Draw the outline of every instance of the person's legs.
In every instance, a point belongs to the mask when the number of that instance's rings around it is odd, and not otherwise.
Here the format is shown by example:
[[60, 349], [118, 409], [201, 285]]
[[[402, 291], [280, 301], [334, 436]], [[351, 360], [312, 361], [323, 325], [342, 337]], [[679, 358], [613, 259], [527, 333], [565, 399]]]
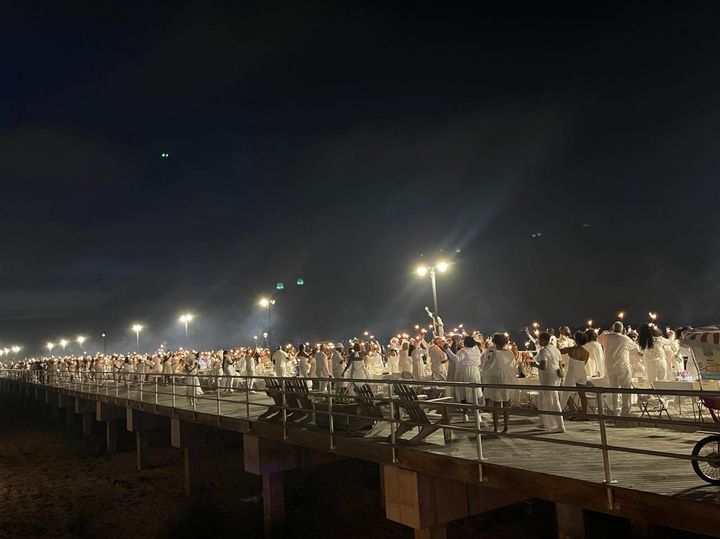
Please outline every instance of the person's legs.
[[[618, 415], [618, 395], [619, 394], [615, 393], [610, 394], [611, 399], [611, 407], [612, 415]], [[619, 380], [618, 375], [614, 374], [609, 374], [608, 377], [609, 383], [609, 387], [616, 388], [614, 387], [619, 387]], [[602, 403], [598, 403], [599, 406]]]
[[502, 432], [504, 433], [508, 432], [509, 420], [509, 411], [510, 401], [505, 401], [502, 403], [503, 409], [504, 428]]

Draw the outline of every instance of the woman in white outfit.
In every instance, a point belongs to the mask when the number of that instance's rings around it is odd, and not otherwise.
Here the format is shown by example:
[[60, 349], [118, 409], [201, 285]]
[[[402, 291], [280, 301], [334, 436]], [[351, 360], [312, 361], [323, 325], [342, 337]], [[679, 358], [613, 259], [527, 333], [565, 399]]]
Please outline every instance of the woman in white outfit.
[[409, 351], [412, 363], [412, 370], [413, 378], [417, 380], [421, 380], [426, 378], [425, 367], [423, 360], [424, 351], [421, 344], [414, 345], [414, 341], [410, 343]]
[[162, 372], [164, 376], [164, 385], [167, 385], [173, 383], [173, 376], [172, 355], [167, 353], [163, 359], [162, 366]]
[[[539, 335], [538, 343], [541, 347], [536, 357], [534, 366], [538, 367], [540, 386], [560, 386], [562, 380], [561, 371], [561, 356], [559, 351], [555, 346], [550, 344], [550, 333], [544, 332]], [[558, 391], [550, 390], [540, 390], [538, 397], [538, 411], [562, 412]], [[551, 433], [565, 432], [564, 421], [562, 415], [550, 415], [540, 413], [544, 429]]]
[[392, 376], [392, 377], [396, 378], [400, 372], [399, 363], [399, 356], [397, 348], [391, 348], [388, 350], [387, 363], [387, 369]]
[[663, 348], [668, 341], [661, 337], [658, 329], [654, 325], [644, 324], [638, 330], [638, 343], [640, 350], [643, 355], [643, 361], [647, 372], [648, 382], [652, 383], [658, 381], [662, 381], [666, 380], [667, 372], [667, 365]]
[[413, 364], [410, 355], [410, 343], [407, 341], [403, 341], [400, 348], [398, 356], [398, 365], [399, 371], [402, 376], [408, 376], [412, 374], [413, 370]]
[[[482, 368], [481, 381], [486, 384], [499, 384], [514, 385], [516, 381], [516, 374], [515, 357], [512, 351], [506, 349], [508, 345], [508, 338], [505, 334], [497, 333], [492, 336], [493, 346], [484, 352], [480, 358], [480, 364]], [[492, 401], [493, 407], [493, 431], [498, 432], [498, 421], [499, 409], [503, 408], [504, 433], [508, 431], [509, 419], [509, 407], [516, 391], [506, 388], [484, 388], [484, 395], [486, 400]]]
[[187, 374], [186, 379], [186, 393], [190, 404], [197, 404], [197, 397], [204, 394], [200, 386], [200, 381], [198, 375], [199, 369], [198, 354], [193, 355], [192, 353], [188, 352], [186, 356], [187, 362], [185, 369]]
[[587, 341], [583, 346], [589, 352], [589, 357], [585, 367], [585, 370], [587, 377], [605, 377], [604, 354], [603, 348], [597, 340], [597, 333], [595, 329], [590, 328], [585, 333]]
[[299, 344], [297, 358], [299, 365], [300, 376], [306, 378], [309, 376], [310, 368], [310, 357], [308, 353], [305, 349], [305, 344]]
[[[574, 339], [575, 345], [567, 348], [560, 349], [561, 356], [567, 355], [567, 370], [562, 385], [566, 387], [576, 387], [579, 385], [587, 385], [587, 380], [586, 365], [589, 359], [590, 354], [584, 346], [587, 338], [585, 332], [577, 331]], [[581, 401], [582, 413], [586, 415], [588, 405], [587, 398], [583, 390], [578, 392]], [[561, 408], [564, 408], [572, 393], [567, 391], [560, 394], [560, 400]]]
[[[343, 376], [349, 369], [349, 378], [356, 379], [364, 379], [368, 378], [367, 372], [365, 368], [364, 357], [360, 343], [355, 343], [349, 352], [348, 357], [348, 361], [344, 371], [343, 372]], [[356, 385], [362, 385], [364, 382], [353, 382], [352, 385], [353, 392]]]

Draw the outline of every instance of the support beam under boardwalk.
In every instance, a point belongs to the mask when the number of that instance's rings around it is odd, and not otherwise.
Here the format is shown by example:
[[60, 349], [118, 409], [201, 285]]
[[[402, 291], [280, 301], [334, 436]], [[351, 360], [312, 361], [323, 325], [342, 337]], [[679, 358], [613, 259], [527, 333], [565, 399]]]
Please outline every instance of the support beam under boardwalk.
[[585, 539], [584, 510], [580, 507], [561, 503], [555, 503], [556, 514], [558, 535], [558, 539]]
[[203, 442], [202, 429], [196, 424], [181, 420], [177, 418], [171, 418], [170, 426], [171, 428], [171, 444], [172, 446], [183, 450], [184, 458], [184, 485], [187, 496], [193, 496], [198, 494], [202, 488], [202, 484], [200, 478], [200, 448]]
[[383, 465], [383, 471], [386, 515], [389, 520], [414, 528], [416, 538], [446, 538], [446, 526], [448, 522], [523, 501], [527, 497], [513, 491], [507, 491], [424, 474], [390, 465]]

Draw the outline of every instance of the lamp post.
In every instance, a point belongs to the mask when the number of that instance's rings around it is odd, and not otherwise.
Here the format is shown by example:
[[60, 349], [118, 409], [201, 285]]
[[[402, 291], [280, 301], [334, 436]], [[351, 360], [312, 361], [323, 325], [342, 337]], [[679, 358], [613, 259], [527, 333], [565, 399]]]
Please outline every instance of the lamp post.
[[103, 340], [103, 345], [104, 355], [107, 355], [107, 335], [106, 333], [102, 333], [101, 336]]
[[449, 266], [448, 262], [442, 261], [438, 261], [438, 262], [428, 267], [428, 266], [421, 265], [416, 268], [416, 273], [421, 277], [423, 277], [429, 273], [430, 277], [433, 297], [434, 311], [435, 316], [439, 316], [438, 309], [437, 287], [436, 282], [436, 271], [442, 273], [446, 272]]
[[68, 340], [64, 339], [61, 339], [59, 342], [59, 343], [62, 347], [64, 352], [68, 343]]
[[85, 337], [81, 335], [76, 338], [77, 343], [80, 345], [82, 351], [84, 352], [84, 342], [86, 341], [86, 337]]
[[189, 323], [194, 319], [194, 315], [193, 315], [189, 313], [184, 313], [186, 314], [182, 314], [179, 318], [179, 321], [184, 324], [185, 334], [185, 345], [187, 348], [188, 342], [188, 331]]
[[139, 352], [139, 335], [143, 328], [143, 326], [139, 324], [134, 324], [131, 328], [136, 334], [136, 352]]
[[52, 354], [52, 349], [54, 348], [55, 344], [51, 342], [49, 342], [46, 344], [46, 348], [47, 348], [49, 353]]
[[265, 307], [267, 315], [267, 335], [266, 339], [268, 348], [271, 350], [271, 341], [270, 343], [271, 335], [271, 308], [275, 303], [276, 300], [264, 297], [259, 300], [259, 306]]

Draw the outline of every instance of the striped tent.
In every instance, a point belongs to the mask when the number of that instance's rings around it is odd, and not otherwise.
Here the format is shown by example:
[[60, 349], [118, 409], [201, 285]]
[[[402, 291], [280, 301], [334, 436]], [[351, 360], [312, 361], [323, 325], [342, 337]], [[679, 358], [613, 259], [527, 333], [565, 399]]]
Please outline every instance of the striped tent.
[[713, 326], [709, 326], [691, 329], [683, 333], [682, 340], [691, 345], [701, 346], [704, 344], [709, 344], [720, 345], [720, 325], [715, 325]]

